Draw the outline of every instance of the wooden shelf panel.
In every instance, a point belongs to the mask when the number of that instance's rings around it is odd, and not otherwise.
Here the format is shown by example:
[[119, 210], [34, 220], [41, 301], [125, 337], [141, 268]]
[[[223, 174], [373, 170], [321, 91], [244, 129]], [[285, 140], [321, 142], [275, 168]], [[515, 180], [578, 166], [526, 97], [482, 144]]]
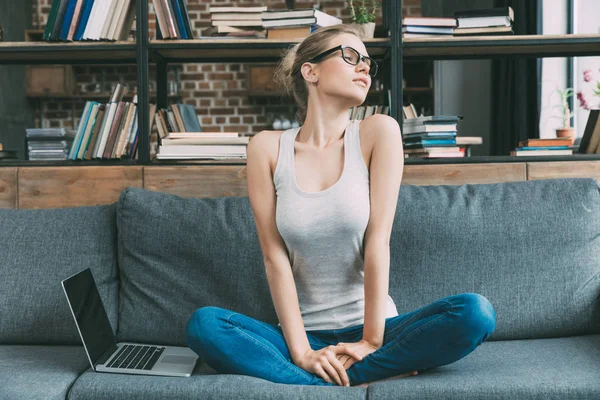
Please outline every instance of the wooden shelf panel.
[[57, 208], [109, 204], [117, 201], [122, 190], [128, 187], [143, 187], [142, 167], [82, 167], [71, 168], [49, 167], [41, 168], [37, 167], [19, 168], [18, 179], [18, 208], [36, 209], [41, 208]]
[[6, 42], [0, 42], [0, 64], [90, 64], [125, 63], [136, 64], [136, 47], [135, 43], [128, 41], [123, 42]]
[[413, 185], [453, 185], [493, 183], [523, 181], [527, 180], [527, 176], [526, 163], [490, 163], [482, 165], [405, 165], [403, 175], [402, 184]]
[[527, 163], [528, 173], [528, 179], [531, 180], [547, 179], [570, 178], [593, 178], [600, 181], [600, 160], [582, 163], [569, 161], [561, 162], [531, 162]]
[[[286, 49], [300, 41], [264, 39], [204, 39], [200, 40], [151, 40], [149, 49], [170, 63], [189, 62], [271, 62], [279, 60]], [[390, 39], [383, 38], [381, 39], [370, 39], [364, 41], [370, 55], [374, 58], [383, 58], [391, 47]]]
[[496, 36], [454, 37], [403, 38], [403, 59], [444, 59], [489, 58], [501, 56], [523, 56], [556, 57], [600, 55], [600, 35], [569, 34], [571, 35], [518, 35]]
[[17, 173], [18, 169], [16, 168], [0, 168], [0, 208], [17, 208], [17, 181], [18, 177]]

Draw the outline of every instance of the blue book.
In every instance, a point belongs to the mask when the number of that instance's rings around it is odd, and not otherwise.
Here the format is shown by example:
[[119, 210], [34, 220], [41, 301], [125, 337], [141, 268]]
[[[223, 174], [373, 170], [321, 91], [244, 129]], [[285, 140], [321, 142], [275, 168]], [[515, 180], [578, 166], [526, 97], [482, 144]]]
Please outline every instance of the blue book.
[[66, 41], [69, 33], [70, 27], [74, 14], [75, 7], [78, 0], [68, 0], [68, 2], [65, 13], [64, 17], [61, 31], [60, 36], [60, 40]]
[[406, 143], [405, 144], [406, 147], [420, 147], [433, 146], [431, 147], [440, 146], [452, 146], [456, 145], [456, 140], [454, 139], [445, 140], [443, 139], [438, 140], [436, 139], [423, 139], [423, 140]]
[[80, 41], [82, 39], [90, 14], [92, 7], [94, 3], [94, 0], [83, 0], [84, 2], [82, 7], [81, 16], [78, 22], [76, 32], [74, 36], [74, 40]]
[[540, 150], [556, 150], [569, 149], [569, 146], [549, 146], [547, 147], [519, 147], [516, 149], [521, 150], [531, 151]]
[[445, 132], [423, 132], [419, 133], [405, 134], [403, 135], [406, 140], [410, 140], [426, 138], [453, 138], [457, 135], [455, 131], [447, 131]]
[[86, 102], [77, 130], [75, 137], [73, 141], [68, 157], [71, 160], [75, 160], [77, 155], [88, 120], [91, 109], [94, 102], [92, 101], [86, 101]]
[[183, 18], [182, 11], [179, 4], [178, 0], [171, 0], [171, 2], [175, 17], [177, 25], [179, 26], [179, 29], [181, 36], [182, 39], [189, 39], [187, 31]]

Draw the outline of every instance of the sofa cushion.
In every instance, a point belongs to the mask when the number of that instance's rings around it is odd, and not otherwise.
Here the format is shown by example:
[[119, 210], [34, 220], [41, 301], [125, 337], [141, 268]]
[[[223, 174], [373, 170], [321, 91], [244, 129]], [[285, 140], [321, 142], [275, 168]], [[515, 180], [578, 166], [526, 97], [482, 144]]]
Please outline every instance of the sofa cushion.
[[400, 314], [411, 311], [443, 297], [466, 292], [476, 292], [486, 297], [497, 311], [496, 331], [486, 340], [556, 337], [600, 332], [600, 193], [598, 180], [563, 179], [455, 186], [401, 186], [391, 238], [389, 294], [395, 301]]
[[189, 198], [137, 188], [128, 188], [122, 192], [118, 203], [117, 216], [119, 259], [121, 278], [118, 340], [186, 346], [185, 328], [190, 317], [197, 308], [209, 305], [230, 309], [267, 322], [276, 323], [277, 318], [271, 298], [251, 208], [247, 197]]
[[82, 346], [1, 345], [0, 346], [0, 399], [57, 400], [64, 400], [70, 388], [80, 374], [91, 367]]
[[169, 399], [191, 400], [204, 399], [246, 399], [250, 400], [275, 399], [347, 399], [366, 400], [367, 389], [359, 387], [321, 386], [285, 384], [271, 382], [263, 379], [243, 375], [219, 374], [213, 372], [204, 371], [201, 366], [206, 365], [199, 363], [191, 377], [136, 376], [121, 374], [103, 374], [90, 371], [83, 374], [74, 384], [69, 394], [68, 400], [107, 400], [120, 399], [124, 400]]
[[451, 364], [420, 372], [415, 376], [373, 383], [368, 386], [368, 399], [373, 400], [397, 398], [406, 399], [434, 399], [459, 400], [484, 399], [489, 400], [512, 399], [576, 400], [583, 399], [600, 399], [600, 334], [561, 338], [552, 338], [528, 340], [497, 341], [485, 342], [474, 351], [463, 358]]
[[0, 322], [0, 344], [68, 344], [81, 345], [81, 341], [60, 282], [64, 279], [88, 267], [92, 270], [113, 329], [116, 329], [118, 293], [116, 235], [116, 204], [107, 205], [56, 209], [24, 210], [0, 209]]

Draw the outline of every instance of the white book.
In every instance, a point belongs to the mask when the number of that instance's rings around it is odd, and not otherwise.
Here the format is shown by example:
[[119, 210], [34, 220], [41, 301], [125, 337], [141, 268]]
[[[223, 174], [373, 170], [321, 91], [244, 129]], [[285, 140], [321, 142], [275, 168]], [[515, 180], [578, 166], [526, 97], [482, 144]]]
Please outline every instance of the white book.
[[111, 40], [116, 40], [116, 32], [122, 21], [127, 10], [128, 4], [128, 0], [119, 0], [114, 7], [115, 11], [111, 23], [106, 36], [106, 39]]
[[105, 0], [108, 4], [108, 8], [102, 25], [102, 29], [100, 33], [99, 39], [106, 39], [110, 28], [114, 19], [115, 12], [118, 10], [118, 4], [116, 4], [115, 0]]
[[565, 149], [563, 150], [519, 150], [511, 151], [511, 156], [537, 156], [558, 155], [569, 155], [573, 154], [573, 149]]
[[106, 16], [109, 10], [109, 0], [105, 0], [101, 2], [101, 6], [93, 22], [94, 25], [91, 37], [92, 40], [99, 40], [102, 30]]
[[158, 154], [169, 155], [216, 155], [220, 156], [231, 155], [241, 155], [246, 154], [246, 145], [192, 145], [170, 146], [164, 146], [160, 145], [158, 150]]
[[[115, 40], [126, 40], [127, 37], [132, 24], [135, 12], [135, 2], [131, 0], [125, 0], [125, 4], [119, 21], [114, 33], [113, 38]], [[127, 24], [128, 26], [124, 25]]]
[[213, 132], [215, 133], [207, 132], [168, 132], [165, 137], [169, 139], [188, 138], [216, 138], [233, 137], [237, 137], [240, 135], [236, 132]]
[[261, 13], [248, 13], [244, 14], [234, 13], [218, 13], [210, 15], [211, 20], [233, 20], [237, 21], [242, 20], [255, 20], [262, 21]]
[[209, 6], [209, 13], [228, 12], [233, 12], [237, 13], [242, 12], [246, 12], [251, 13], [267, 11], [267, 6], [249, 7], [239, 7], [231, 6], [215, 7]]
[[193, 145], [231, 145], [248, 144], [250, 139], [249, 137], [233, 137], [229, 138], [209, 138], [169, 139], [165, 138], [161, 140], [161, 145], [166, 146]]
[[506, 16], [492, 16], [488, 17], [477, 17], [461, 18], [457, 18], [459, 28], [477, 28], [481, 27], [504, 26], [508, 27], [512, 26], [510, 17]]
[[408, 134], [415, 133], [438, 132], [448, 132], [453, 131], [454, 133], [457, 129], [457, 124], [448, 124], [446, 125], [423, 125], [407, 126], [403, 126], [403, 133]]
[[104, 4], [98, 1], [95, 1], [90, 12], [86, 26], [83, 34], [82, 39], [89, 40], [91, 37], [94, 25], [93, 22], [95, 19], [97, 14], [98, 14], [100, 7], [101, 9], [103, 5]]

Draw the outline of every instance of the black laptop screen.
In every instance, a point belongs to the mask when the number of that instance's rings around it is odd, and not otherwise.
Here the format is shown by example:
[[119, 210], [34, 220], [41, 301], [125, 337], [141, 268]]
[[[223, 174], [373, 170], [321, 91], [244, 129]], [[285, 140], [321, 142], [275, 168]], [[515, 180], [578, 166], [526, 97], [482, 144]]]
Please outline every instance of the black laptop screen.
[[85, 346], [92, 363], [94, 365], [106, 351], [116, 345], [116, 340], [92, 274], [89, 267], [79, 273], [63, 281], [63, 286], [75, 318]]

